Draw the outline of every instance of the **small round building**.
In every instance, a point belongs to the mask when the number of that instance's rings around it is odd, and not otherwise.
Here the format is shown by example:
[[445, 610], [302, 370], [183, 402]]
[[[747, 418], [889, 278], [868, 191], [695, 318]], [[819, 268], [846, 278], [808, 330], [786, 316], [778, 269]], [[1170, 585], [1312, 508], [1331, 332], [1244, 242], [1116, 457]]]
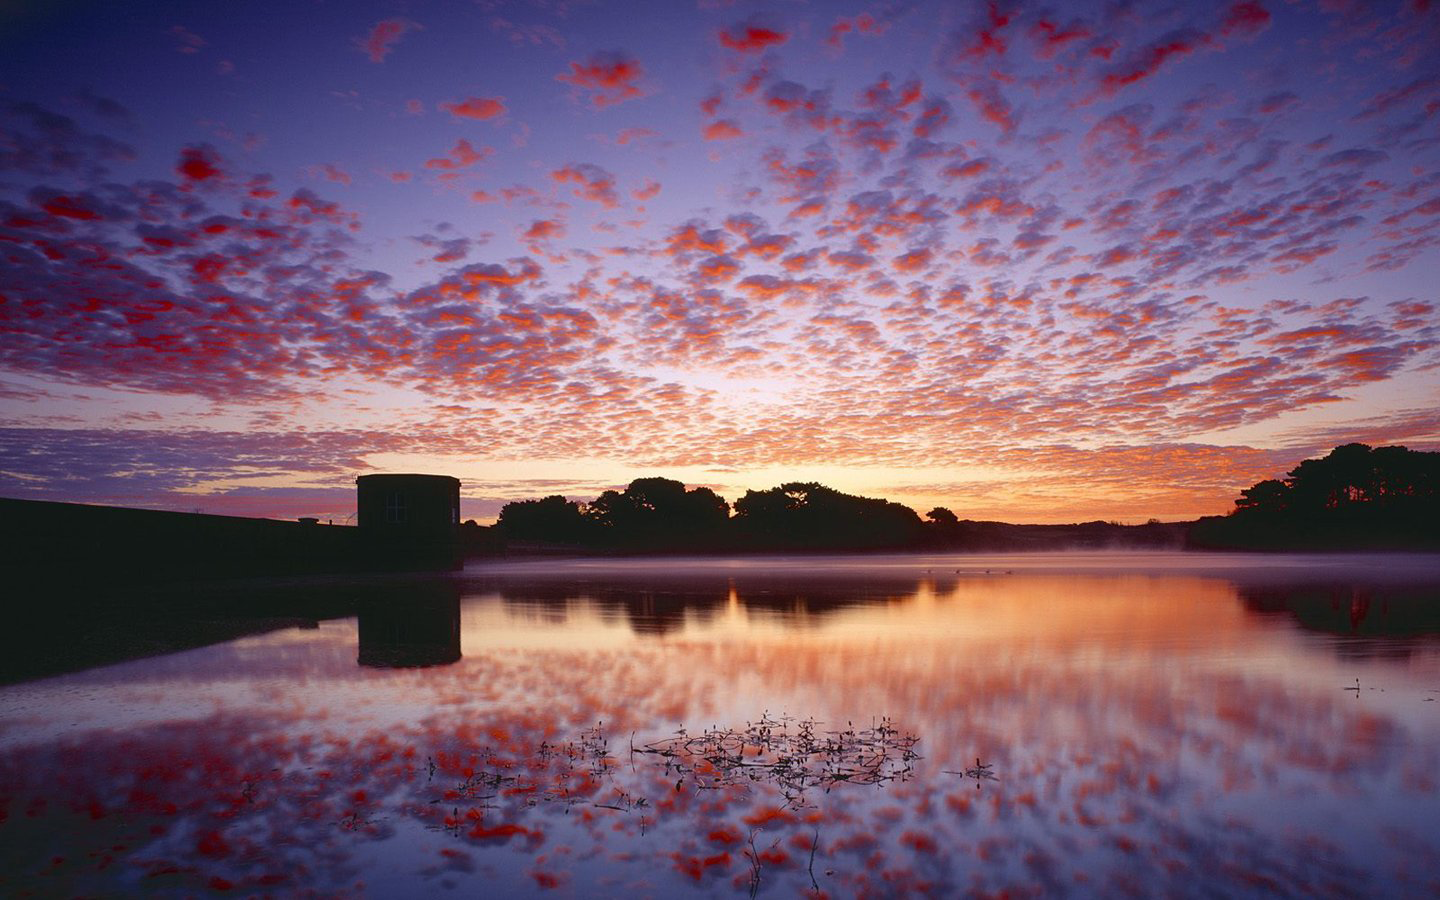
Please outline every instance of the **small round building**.
[[385, 564], [454, 565], [458, 560], [459, 480], [451, 476], [422, 474], [373, 474], [357, 476], [357, 524], [362, 534], [365, 551], [372, 561]]

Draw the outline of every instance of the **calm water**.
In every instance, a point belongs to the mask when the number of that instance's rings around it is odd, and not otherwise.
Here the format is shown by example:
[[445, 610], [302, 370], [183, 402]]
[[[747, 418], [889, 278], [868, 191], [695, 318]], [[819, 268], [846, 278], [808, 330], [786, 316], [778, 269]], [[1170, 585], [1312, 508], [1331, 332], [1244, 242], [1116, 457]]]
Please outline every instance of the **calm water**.
[[1395, 896], [1440, 894], [1440, 558], [1091, 555], [636, 562], [554, 561], [474, 565], [457, 578], [393, 584], [357, 616], [0, 689], [0, 893], [82, 894], [565, 895], [593, 896], [982, 894]]

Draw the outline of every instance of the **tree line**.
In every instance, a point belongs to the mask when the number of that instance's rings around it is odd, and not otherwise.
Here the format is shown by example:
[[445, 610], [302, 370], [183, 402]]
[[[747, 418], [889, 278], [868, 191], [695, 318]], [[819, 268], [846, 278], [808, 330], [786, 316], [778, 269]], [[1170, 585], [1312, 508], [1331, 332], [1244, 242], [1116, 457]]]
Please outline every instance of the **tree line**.
[[703, 553], [878, 551], [909, 550], [957, 551], [1006, 551], [1118, 546], [1179, 547], [1184, 541], [1184, 524], [1155, 522], [1133, 526], [1100, 521], [1068, 525], [1020, 525], [959, 519], [951, 510], [936, 506], [922, 518], [905, 504], [844, 493], [815, 482], [789, 482], [767, 490], [751, 490], [731, 504], [705, 486], [688, 489], [679, 481], [655, 477], [633, 480], [623, 491], [609, 490], [586, 504], [557, 495], [505, 504], [494, 529], [499, 542], [494, 551], [557, 550], [646, 553], [698, 552]]
[[586, 504], [557, 495], [508, 503], [501, 508], [495, 530], [506, 545], [535, 544], [604, 552], [691, 552], [826, 551], [928, 549], [997, 551], [1129, 546], [1255, 549], [1440, 549], [1440, 453], [1352, 443], [1337, 447], [1323, 458], [1303, 460], [1282, 479], [1267, 479], [1241, 491], [1231, 515], [1205, 517], [1194, 522], [1127, 526], [1098, 521], [1069, 525], [1019, 525], [961, 520], [950, 510], [937, 506], [922, 517], [902, 503], [847, 494], [814, 482], [790, 482], [762, 491], [750, 490], [732, 504], [707, 487], [688, 488], [680, 481], [658, 477], [637, 478], [622, 490], [607, 490]]
[[[683, 482], [657, 477], [635, 479], [623, 491], [607, 490], [590, 503], [579, 503], [558, 495], [509, 503], [501, 508], [496, 526], [508, 541], [536, 542], [620, 550], [856, 550], [898, 548], [921, 542], [927, 525], [910, 507], [888, 501], [846, 494], [814, 482], [791, 482], [763, 491], [748, 491], [732, 505], [708, 487], [686, 488]], [[954, 515], [943, 509], [942, 513], [954, 521]]]

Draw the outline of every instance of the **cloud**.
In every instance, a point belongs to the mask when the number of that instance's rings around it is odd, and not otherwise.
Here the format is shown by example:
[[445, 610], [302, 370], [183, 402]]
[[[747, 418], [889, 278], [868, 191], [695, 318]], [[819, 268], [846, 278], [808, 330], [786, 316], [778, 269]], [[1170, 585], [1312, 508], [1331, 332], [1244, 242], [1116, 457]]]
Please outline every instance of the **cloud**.
[[614, 176], [606, 170], [593, 164], [571, 164], [551, 172], [551, 177], [556, 183], [576, 185], [572, 191], [573, 195], [599, 204], [608, 209], [613, 209], [619, 205]]
[[740, 53], [756, 53], [786, 43], [790, 35], [762, 14], [756, 14], [747, 19], [732, 25], [720, 31], [717, 36], [721, 45]]
[[980, 158], [950, 165], [942, 172], [945, 176], [957, 178], [966, 178], [975, 177], [989, 171], [994, 161], [989, 158]]
[[355, 471], [369, 469], [363, 458], [371, 454], [399, 451], [416, 445], [416, 439], [399, 434], [388, 435], [367, 430], [264, 431], [214, 431], [202, 429], [84, 429], [0, 428], [0, 445], [6, 458], [19, 462], [18, 470], [4, 476], [7, 495], [37, 498], [63, 497], [67, 491], [82, 494], [97, 502], [152, 506], [159, 496], [163, 507], [191, 509], [198, 501], [177, 492], [216, 482], [254, 480], [290, 473], [305, 479], [333, 479], [339, 488], [353, 494], [353, 487], [346, 484]]
[[1238, 36], [1251, 37], [1268, 28], [1272, 20], [1270, 12], [1257, 0], [1237, 0], [1227, 10], [1221, 23], [1221, 34], [1227, 36]]
[[[733, 468], [821, 461], [838, 466], [957, 465], [1067, 440], [1144, 445], [1233, 428], [1272, 434], [1278, 416], [1350, 410], [1375, 378], [1418, 384], [1440, 361], [1433, 312], [1394, 270], [1422, 271], [1440, 243], [1426, 114], [1438, 95], [1418, 60], [1401, 66], [1414, 35], [1351, 32], [1310, 8], [1287, 7], [1262, 31], [1244, 3], [1205, 9], [1114, 4], [1055, 15], [1026, 4], [979, 4], [942, 26], [899, 6], [864, 32], [858, 15], [834, 36], [850, 42], [843, 60], [822, 45], [835, 12], [773, 27], [788, 40], [743, 50], [716, 45], [715, 29], [738, 14], [701, 15], [692, 36], [718, 56], [703, 84], [665, 83], [666, 96], [616, 109], [609, 127], [573, 127], [574, 147], [555, 156], [554, 124], [522, 110], [519, 95], [422, 94], [412, 85], [359, 101], [401, 125], [408, 96], [457, 132], [410, 162], [334, 149], [263, 171], [222, 122], [166, 145], [143, 123], [145, 166], [126, 171], [135, 150], [95, 130], [133, 127], [80, 100], [57, 112], [0, 99], [0, 164], [10, 176], [0, 188], [0, 364], [13, 378], [210, 398], [283, 421], [291, 404], [319, 404], [394, 428], [395, 418], [336, 386], [363, 384], [444, 405], [498, 457], [600, 456], [628, 466], [689, 460]], [[556, 70], [580, 117], [647, 91], [646, 74], [628, 53], [555, 55], [546, 41], [514, 59], [543, 85]], [[453, 203], [481, 216], [471, 229], [358, 217], [349, 204], [382, 211], [367, 192], [406, 193], [378, 176], [405, 168], [443, 192], [416, 208], [459, 222]], [[459, 139], [469, 114], [532, 120], [537, 138], [522, 154]], [[1321, 97], [1334, 136], [1294, 134], [1318, 109], [1315, 91], [1360, 57], [1370, 75], [1361, 90]], [[1331, 315], [1318, 307], [1363, 286], [1369, 299]], [[20, 401], [26, 422], [67, 412]], [[464, 440], [436, 424], [433, 446], [464, 447]], [[677, 113], [667, 129], [644, 116], [651, 105]], [[1268, 304], [1300, 290], [1313, 308]], [[584, 155], [586, 137], [602, 133], [596, 155]]]
[[79, 220], [97, 220], [103, 218], [102, 214], [96, 210], [90, 200], [63, 194], [51, 194], [47, 192], [41, 194], [33, 195], [38, 206], [50, 215]]
[[1288, 91], [1283, 91], [1270, 94], [1263, 98], [1259, 104], [1259, 111], [1266, 114], [1274, 114], [1286, 111], [1299, 105], [1300, 99], [1295, 93]]
[[176, 167], [176, 172], [189, 182], [204, 182], [218, 178], [222, 175], [218, 153], [209, 144], [183, 148], [180, 160]]
[[459, 139], [446, 157], [438, 157], [427, 160], [424, 164], [425, 168], [447, 172], [454, 172], [472, 167], [493, 155], [495, 151], [490, 147], [483, 147], [477, 150], [465, 139]]
[[318, 175], [328, 181], [348, 186], [353, 183], [353, 178], [349, 173], [331, 163], [325, 163], [313, 168]]
[[0, 169], [39, 177], [80, 176], [92, 181], [100, 180], [110, 173], [114, 164], [134, 160], [136, 153], [132, 146], [102, 134], [86, 131], [75, 120], [31, 102], [0, 98], [0, 130], [6, 137], [0, 144]]
[[176, 39], [177, 43], [176, 47], [177, 51], [184, 54], [191, 55], [199, 53], [208, 43], [204, 38], [181, 25], [173, 25], [168, 32]]
[[1367, 148], [1351, 148], [1330, 154], [1320, 160], [1320, 165], [1326, 167], [1350, 166], [1359, 167], [1368, 167], [1388, 160], [1389, 156], [1384, 151]]
[[477, 242], [469, 238], [463, 237], [456, 237], [448, 238], [430, 234], [426, 234], [411, 238], [428, 249], [436, 251], [433, 255], [429, 256], [429, 261], [440, 263], [450, 263], [463, 261], [470, 253]]
[[409, 32], [422, 29], [422, 26], [415, 22], [404, 18], [393, 18], [377, 22], [365, 37], [355, 39], [355, 45], [369, 56], [372, 63], [382, 63], [402, 37]]
[[638, 83], [644, 75], [643, 67], [638, 60], [621, 50], [596, 52], [583, 60], [570, 62], [570, 70], [556, 75], [555, 80], [571, 85], [578, 91], [587, 96], [592, 107], [599, 109], [644, 96], [644, 92]]
[[878, 20], [869, 13], [862, 13], [853, 17], [839, 17], [831, 26], [826, 37], [826, 45], [837, 51], [841, 50], [846, 36], [852, 34], [870, 37], [878, 37], [886, 33], [890, 27], [890, 22]]
[[1064, 25], [1041, 16], [1031, 24], [1027, 33], [1036, 46], [1037, 56], [1042, 59], [1050, 59], [1073, 43], [1091, 38], [1093, 34], [1091, 27], [1082, 21], [1076, 20]]
[[1213, 47], [1212, 38], [1195, 28], [1186, 27], [1172, 31], [1155, 40], [1135, 49], [1121, 62], [1102, 75], [1101, 86], [1109, 94], [1150, 77], [1168, 63], [1178, 60], [1199, 50]]
[[488, 120], [504, 116], [508, 111], [504, 101], [505, 97], [490, 97], [476, 96], [457, 102], [445, 102], [438, 105], [440, 109], [450, 112], [453, 117], [460, 119]]
[[744, 133], [734, 121], [729, 119], [723, 119], [707, 124], [703, 130], [703, 137], [708, 141], [729, 140], [743, 137]]
[[966, 90], [966, 94], [981, 117], [998, 127], [1002, 132], [1007, 134], [1014, 131], [1018, 123], [1013, 109], [1009, 101], [996, 84], [986, 81], [973, 84]]
[[565, 232], [565, 225], [560, 220], [534, 220], [522, 235], [523, 239], [530, 241], [539, 241], [548, 240], [564, 236]]
[[623, 146], [652, 138], [659, 137], [661, 133], [649, 128], [627, 128], [621, 130], [617, 135], [615, 139], [616, 144]]

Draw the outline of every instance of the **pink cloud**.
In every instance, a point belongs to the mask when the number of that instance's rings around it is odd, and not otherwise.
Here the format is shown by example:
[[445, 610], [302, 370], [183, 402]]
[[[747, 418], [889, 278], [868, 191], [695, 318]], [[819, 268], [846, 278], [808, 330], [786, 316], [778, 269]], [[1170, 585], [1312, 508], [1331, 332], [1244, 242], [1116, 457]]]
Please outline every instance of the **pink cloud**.
[[1102, 77], [1101, 83], [1105, 93], [1110, 93], [1154, 75], [1168, 62], [1180, 59], [1200, 49], [1212, 47], [1213, 43], [1209, 36], [1193, 28], [1186, 28], [1173, 31], [1133, 52], [1126, 61], [1118, 65]]
[[372, 62], [380, 64], [393, 49], [395, 44], [408, 32], [423, 28], [419, 24], [407, 19], [393, 18], [378, 22], [366, 37], [354, 39], [356, 46], [367, 54]]
[[615, 208], [619, 203], [613, 175], [601, 167], [591, 164], [572, 164], [551, 172], [551, 179], [560, 184], [571, 184], [576, 185], [573, 192], [575, 196], [584, 198], [600, 204], [606, 208]]
[[1252, 36], [1261, 32], [1269, 26], [1272, 18], [1270, 12], [1257, 0], [1237, 0], [1226, 12], [1221, 25], [1221, 33], [1226, 36], [1238, 35], [1243, 36]]
[[200, 52], [208, 43], [204, 38], [181, 25], [176, 25], [169, 28], [169, 33], [176, 38], [178, 43], [176, 48], [179, 53], [192, 55]]
[[1010, 103], [993, 82], [981, 81], [972, 85], [966, 92], [981, 117], [995, 125], [1007, 134], [1015, 130], [1017, 123]]
[[505, 115], [508, 111], [504, 101], [504, 97], [471, 97], [459, 102], [449, 102], [438, 104], [441, 109], [450, 112], [453, 117], [460, 119], [488, 120]]
[[534, 220], [522, 235], [525, 240], [532, 241], [550, 240], [554, 238], [561, 237], [565, 234], [565, 228], [562, 222], [558, 220]]
[[894, 268], [898, 271], [906, 273], [914, 273], [922, 271], [930, 264], [932, 257], [932, 251], [928, 248], [920, 248], [895, 257], [892, 261]]
[[181, 158], [175, 170], [188, 181], [193, 182], [207, 181], [220, 176], [219, 157], [213, 147], [204, 144], [183, 148]]
[[711, 141], [726, 140], [740, 137], [745, 134], [733, 120], [725, 119], [707, 124], [702, 131], [704, 139]]
[[460, 139], [452, 149], [447, 157], [433, 158], [426, 161], [424, 165], [427, 169], [450, 171], [455, 171], [471, 167], [493, 155], [494, 151], [492, 147], [483, 147], [478, 150], [473, 147], [468, 140]]
[[584, 60], [570, 63], [570, 70], [556, 75], [555, 80], [568, 84], [587, 94], [591, 105], [599, 109], [643, 96], [644, 93], [638, 83], [645, 73], [639, 61], [624, 51], [597, 51]]
[[722, 30], [718, 34], [718, 40], [724, 46], [741, 53], [757, 53], [770, 47], [782, 45], [789, 40], [789, 34], [781, 30], [759, 14]]
[[841, 17], [833, 23], [826, 37], [826, 44], [834, 49], [838, 50], [843, 47], [843, 42], [846, 35], [853, 34], [875, 37], [882, 35], [889, 30], [889, 23], [880, 21], [867, 12], [850, 18]]
[[324, 163], [317, 167], [317, 170], [322, 177], [331, 182], [342, 184], [348, 186], [352, 184], [353, 179], [349, 173], [330, 163]]
[[660, 136], [658, 131], [648, 128], [627, 128], [619, 132], [615, 139], [615, 143], [619, 145], [624, 146], [643, 140]]
[[659, 194], [662, 188], [661, 182], [647, 179], [643, 186], [632, 191], [630, 196], [638, 202], [643, 202], [653, 198]]
[[102, 218], [101, 214], [94, 209], [86, 202], [70, 195], [57, 194], [44, 201], [40, 204], [42, 209], [48, 213], [58, 217], [82, 220], [96, 220]]
[[1072, 42], [1086, 39], [1092, 35], [1090, 28], [1083, 23], [1075, 22], [1065, 25], [1042, 18], [1035, 21], [1029, 29], [1029, 36], [1037, 43], [1037, 55], [1043, 59], [1049, 59]]
[[951, 177], [965, 178], [978, 176], [990, 169], [992, 161], [988, 158], [982, 158], [967, 161], [962, 163], [952, 165], [943, 170], [942, 174]]

